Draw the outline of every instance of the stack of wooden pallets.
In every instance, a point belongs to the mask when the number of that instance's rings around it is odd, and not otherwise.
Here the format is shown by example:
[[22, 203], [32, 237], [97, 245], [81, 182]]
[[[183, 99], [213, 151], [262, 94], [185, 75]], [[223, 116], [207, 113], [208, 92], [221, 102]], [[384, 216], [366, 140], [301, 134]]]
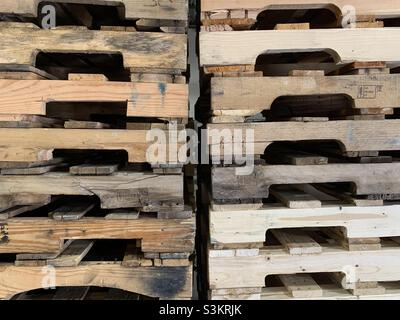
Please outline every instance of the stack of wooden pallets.
[[[33, 0], [1, 1], [0, 46], [0, 239], [0, 298], [8, 299], [18, 294], [45, 287], [68, 288], [56, 294], [56, 298], [84, 298], [92, 287], [120, 289], [153, 298], [188, 299], [192, 297], [192, 256], [194, 249], [195, 221], [191, 204], [185, 202], [183, 165], [178, 163], [168, 136], [184, 129], [188, 119], [188, 87], [186, 83], [187, 55], [187, 1], [88, 1], [64, 0], [50, 2], [55, 9], [57, 25], [55, 29], [42, 29], [42, 7], [49, 3]], [[150, 129], [164, 130], [167, 139], [162, 146], [169, 151], [166, 164], [149, 164], [145, 152], [152, 143], [146, 138]], [[71, 287], [85, 287], [81, 291]]]
[[[254, 169], [250, 175], [237, 175], [237, 165], [222, 162], [204, 169], [202, 183], [202, 223], [200, 227], [203, 239], [201, 254], [203, 261], [203, 295], [213, 299], [357, 299], [400, 298], [400, 162], [400, 123], [398, 119], [400, 48], [396, 43], [400, 38], [400, 29], [390, 27], [398, 24], [400, 5], [399, 1], [298, 1], [254, 0], [246, 1], [202, 0], [200, 44], [200, 62], [203, 74], [202, 95], [197, 108], [197, 116], [209, 129], [210, 156], [216, 158], [232, 147], [243, 146], [247, 135], [254, 134]], [[346, 29], [344, 5], [353, 5], [355, 23]], [[211, 139], [224, 130], [224, 139]], [[241, 130], [243, 136], [235, 140], [235, 130]]]

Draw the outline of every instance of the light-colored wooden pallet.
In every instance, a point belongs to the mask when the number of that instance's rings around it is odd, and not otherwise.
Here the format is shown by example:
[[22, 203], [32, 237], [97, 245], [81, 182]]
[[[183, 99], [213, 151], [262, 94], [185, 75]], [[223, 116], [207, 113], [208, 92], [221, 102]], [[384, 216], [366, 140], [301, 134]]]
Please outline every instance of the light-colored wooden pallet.
[[201, 0], [201, 17], [203, 21], [209, 19], [227, 19], [231, 18], [236, 19], [249, 19], [256, 20], [258, 15], [265, 10], [296, 10], [319, 9], [327, 9], [331, 11], [336, 15], [338, 19], [342, 17], [342, 8], [349, 5], [354, 6], [357, 16], [372, 16], [378, 18], [391, 18], [400, 16], [400, 2], [397, 0], [387, 0], [383, 1], [377, 6], [373, 1], [353, 0], [349, 1], [343, 0], [324, 0], [320, 1], [312, 0], [248, 0], [237, 1], [221, 0]]
[[76, 102], [89, 103], [97, 103], [118, 102], [127, 103], [126, 117], [135, 117], [180, 118], [188, 119], [188, 88], [186, 84], [149, 83], [115, 82], [113, 81], [72, 81], [50, 80], [6, 80], [4, 79], [0, 81], [0, 114], [9, 114], [46, 115], [46, 104], [50, 102], [65, 102], [72, 103]]
[[285, 185], [311, 183], [322, 183], [351, 182], [355, 184], [357, 195], [372, 195], [387, 194], [389, 195], [400, 194], [399, 176], [400, 172], [400, 163], [383, 163], [381, 164], [339, 164], [317, 165], [305, 165], [301, 166], [291, 165], [275, 165], [255, 166], [251, 175], [236, 175], [237, 168], [233, 167], [216, 167], [212, 168], [212, 197], [217, 200], [254, 199], [268, 198], [270, 186], [275, 185]]
[[320, 273], [342, 273], [345, 277], [343, 282], [349, 288], [358, 283], [399, 281], [400, 248], [397, 242], [387, 240], [380, 250], [358, 251], [349, 251], [338, 246], [330, 245], [322, 245], [321, 253], [298, 255], [290, 254], [285, 248], [275, 247], [260, 249], [216, 250], [209, 250], [209, 277], [210, 289], [243, 288], [264, 288], [266, 276], [279, 275], [286, 275]]
[[183, 175], [161, 175], [149, 173], [142, 173], [125, 171], [121, 171], [107, 176], [76, 176], [65, 173], [54, 172], [36, 176], [32, 176], [28, 175], [0, 176], [0, 196], [4, 196], [8, 197], [17, 194], [50, 195], [82, 195], [86, 196], [95, 195], [100, 198], [102, 208], [107, 209], [134, 208], [147, 208], [147, 212], [152, 210], [156, 212], [163, 209], [173, 210], [175, 212], [184, 211], [183, 198]]
[[[144, 163], [154, 161], [146, 156], [150, 146], [154, 144], [154, 141], [146, 142], [148, 130], [89, 129], [44, 129], [40, 128], [28, 129], [24, 128], [18, 129], [2, 128], [0, 131], [0, 161], [30, 162], [50, 160], [53, 159], [53, 149], [101, 150], [127, 150], [130, 163]], [[160, 142], [160, 150], [165, 146], [165, 150], [170, 150], [171, 155], [166, 154], [166, 163], [171, 164], [178, 163], [178, 150], [172, 152], [174, 146], [167, 141], [165, 145]], [[166, 139], [169, 140], [169, 135], [173, 131], [165, 131]], [[178, 143], [178, 149], [184, 144]]]
[[[56, 275], [54, 279], [56, 287], [85, 286], [83, 287], [92, 286], [119, 289], [140, 294], [145, 296], [163, 299], [190, 300], [192, 296], [192, 267], [124, 267], [121, 262], [107, 261], [87, 261], [81, 263], [75, 267], [56, 267], [53, 269]], [[6, 263], [0, 264], [0, 299], [10, 299], [14, 296], [20, 293], [43, 288], [43, 283], [44, 270], [43, 266], [35, 267], [18, 267], [12, 264]], [[51, 270], [48, 277], [51, 278]]]
[[5, 70], [9, 70], [16, 66], [28, 68], [35, 65], [37, 54], [41, 52], [52, 53], [58, 52], [69, 53], [99, 53], [122, 54], [124, 67], [128, 69], [140, 68], [148, 70], [157, 70], [153, 73], [166, 73], [179, 74], [187, 69], [187, 36], [182, 34], [175, 34], [144, 32], [95, 31], [90, 30], [60, 29], [54, 29], [48, 30], [30, 27], [24, 24], [19, 28], [0, 24], [0, 34], [2, 38], [0, 45], [0, 66]]
[[343, 95], [350, 99], [354, 109], [372, 109], [397, 108], [398, 106], [400, 87], [400, 77], [396, 74], [374, 74], [372, 75], [351, 75], [329, 76], [302, 76], [280, 77], [239, 77], [235, 78], [219, 77], [212, 78], [211, 83], [211, 109], [214, 116], [233, 115], [249, 116], [266, 110], [270, 110], [275, 100], [282, 97], [297, 97], [302, 96], [335, 95]]
[[[341, 204], [340, 206], [327, 202], [319, 208], [304, 208], [290, 209], [277, 204], [273, 205], [266, 205], [258, 210], [224, 211], [218, 211], [210, 209], [210, 232], [211, 244], [220, 247], [226, 247], [233, 244], [242, 244], [261, 243], [265, 242], [266, 236], [266, 232], [270, 230], [304, 228], [323, 228], [334, 227], [343, 228], [343, 236], [349, 239], [395, 237], [400, 235], [400, 218], [398, 215], [400, 208], [399, 204], [394, 205], [359, 207]], [[246, 223], [244, 227], [243, 223], [244, 219]]]
[[[235, 123], [207, 124], [209, 138], [210, 155], [214, 157], [223, 156], [225, 152], [231, 155], [246, 151], [246, 145], [245, 141], [254, 142], [254, 150], [252, 150], [255, 155], [263, 155], [268, 146], [275, 142], [288, 141], [336, 141], [342, 152], [349, 154], [356, 152], [373, 151], [392, 151], [399, 150], [400, 142], [395, 138], [400, 136], [400, 120], [345, 120], [341, 121], [303, 122], [290, 121], [286, 122], [244, 123]], [[235, 130], [241, 130], [242, 137], [244, 142], [241, 143], [234, 140]], [[236, 150], [229, 150], [233, 143], [240, 147]], [[220, 139], [226, 134], [228, 139]], [[254, 140], [251, 139], [254, 133]]]
[[[179, 0], [175, 1], [161, 0], [150, 2], [146, 0], [108, 0], [106, 2], [99, 0], [55, 0], [51, 3], [78, 4], [98, 5], [117, 6], [123, 6], [125, 9], [125, 15], [126, 19], [146, 19], [169, 20], [180, 20], [187, 21], [188, 17], [188, 5], [187, 0]], [[38, 13], [38, 6], [41, 1], [37, 0], [20, 0], [16, 1], [12, 0], [3, 0], [0, 6], [0, 12], [3, 14], [12, 14], [30, 17], [37, 17]]]
[[[369, 62], [374, 61], [386, 61], [389, 68], [400, 66], [400, 60], [398, 56], [399, 48], [397, 44], [400, 39], [400, 30], [396, 28], [377, 28], [373, 29], [332, 29], [298, 30], [279, 30], [228, 32], [200, 32], [200, 66], [243, 65], [255, 65], [258, 57], [263, 54], [269, 53], [298, 52], [325, 52], [331, 55], [337, 63], [351, 63], [357, 61]], [[357, 46], [352, 45], [357, 41]]]
[[[381, 294], [373, 294], [355, 295], [336, 284], [323, 284], [315, 283], [311, 286], [303, 285], [298, 286], [297, 295], [301, 294], [302, 296], [293, 297], [293, 291], [291, 291], [285, 286], [280, 287], [256, 288], [244, 290], [238, 289], [224, 289], [210, 290], [210, 299], [215, 300], [270, 300], [274, 301], [279, 300], [400, 300], [400, 285], [396, 282], [382, 283], [378, 284], [383, 288], [385, 292]], [[314, 293], [318, 290], [318, 296]]]

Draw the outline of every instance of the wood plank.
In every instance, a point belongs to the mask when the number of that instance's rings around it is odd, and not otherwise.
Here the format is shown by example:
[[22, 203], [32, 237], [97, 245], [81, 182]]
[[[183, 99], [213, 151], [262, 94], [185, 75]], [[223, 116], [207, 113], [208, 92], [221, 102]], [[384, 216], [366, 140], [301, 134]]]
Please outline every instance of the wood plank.
[[[333, 204], [330, 202], [320, 208], [313, 208], [291, 209], [281, 206], [267, 206], [261, 209], [237, 211], [236, 210], [222, 211], [210, 210], [210, 232], [211, 244], [217, 244], [224, 247], [230, 244], [249, 244], [253, 243], [264, 242], [266, 232], [272, 229], [303, 228], [325, 228], [340, 227], [346, 230], [346, 234], [341, 237], [356, 238], [383, 238], [397, 236], [400, 225], [400, 219], [397, 213], [400, 207], [397, 205], [359, 207], [350, 205]], [[243, 226], [243, 217], [246, 217], [246, 227]]]
[[22, 214], [33, 211], [43, 206], [45, 204], [38, 204], [40, 205], [22, 206], [16, 206], [5, 210], [0, 212], [0, 220], [5, 220]]
[[[350, 283], [359, 282], [384, 282], [397, 281], [400, 277], [400, 250], [398, 246], [390, 246], [385, 248], [385, 250], [369, 251], [346, 251], [341, 248], [333, 248], [328, 246], [323, 248], [323, 252], [317, 255], [291, 255], [285, 251], [277, 249], [264, 250], [260, 255], [251, 257], [240, 257], [236, 256], [230, 257], [209, 257], [209, 264], [210, 286], [213, 288], [224, 288], [263, 287], [265, 283], [265, 278], [267, 275], [326, 273], [341, 272], [345, 271], [347, 275], [346, 282]], [[242, 270], [246, 270], [245, 274]]]
[[[217, 32], [200, 32], [200, 66], [227, 65], [255, 65], [258, 56], [267, 52], [300, 52], [327, 51], [332, 53], [336, 62], [348, 63], [356, 61], [387, 61], [390, 68], [399, 66], [400, 62], [397, 54], [398, 50], [397, 44], [400, 40], [400, 30], [393, 28], [378, 28], [374, 29], [324, 29], [302, 30], [279, 30], [245, 31], [237, 32], [233, 31]], [[356, 47], [352, 46], [355, 38], [358, 42]], [[374, 39], [373, 44], [369, 39]]]
[[73, 221], [58, 221], [47, 218], [13, 218], [6, 222], [9, 242], [1, 244], [0, 249], [0, 253], [52, 253], [60, 251], [60, 244], [63, 239], [85, 240], [102, 239], [108, 239], [131, 240], [142, 239], [141, 248], [143, 252], [171, 253], [172, 252], [194, 252], [195, 218], [174, 220], [170, 219], [142, 218], [135, 220], [107, 220], [103, 218], [91, 217]]
[[[44, 154], [46, 157], [52, 154], [53, 149], [105, 150], [127, 150], [130, 162], [134, 162], [141, 163], [148, 162], [147, 155], [148, 148], [152, 145], [154, 145], [154, 141], [146, 142], [147, 130], [127, 130], [107, 129], [103, 130], [79, 129], [72, 130], [64, 129], [0, 129], [0, 160], [21, 162], [36, 161]], [[178, 143], [178, 149], [176, 153], [171, 152], [172, 157], [170, 159], [170, 152], [167, 152], [166, 159], [167, 162], [176, 163], [178, 159], [178, 150], [184, 143]], [[161, 141], [160, 150], [165, 146], [166, 150], [170, 149], [168, 141], [166, 146]], [[171, 131], [166, 134], [167, 141]], [[16, 150], [14, 149], [16, 145], [18, 146]]]
[[27, 168], [9, 168], [1, 169], [0, 171], [2, 176], [3, 175], [39, 175], [50, 172], [60, 167], [60, 165], [51, 165], [47, 166], [42, 166]]
[[285, 77], [260, 77], [238, 78], [213, 78], [211, 81], [211, 108], [215, 110], [238, 110], [242, 109], [251, 110], [269, 110], [276, 99], [285, 96], [329, 95], [342, 94], [350, 98], [354, 103], [354, 108], [358, 109], [379, 107], [380, 108], [398, 108], [397, 102], [400, 97], [400, 76], [395, 74], [377, 74], [375, 75], [351, 75], [329, 76], [307, 76]]
[[98, 164], [99, 165], [93, 164], [83, 164], [85, 165], [71, 166], [70, 169], [70, 173], [74, 175], [109, 175], [114, 173], [118, 171], [119, 165], [115, 164], [106, 165], [105, 163], [104, 165]]
[[126, 115], [129, 117], [157, 117], [188, 118], [188, 86], [184, 84], [150, 83], [146, 83], [91, 81], [43, 80], [8, 80], [4, 79], [0, 81], [0, 112], [4, 114], [17, 114], [46, 115], [46, 102], [127, 102], [128, 106]]
[[111, 126], [109, 124], [101, 123], [102, 122], [84, 121], [69, 120], [64, 123], [64, 128], [69, 129], [107, 129]]
[[16, 257], [16, 262], [21, 261], [21, 262], [29, 260], [42, 260], [55, 259], [61, 255], [72, 243], [74, 240], [71, 239], [66, 241], [62, 240], [60, 241], [60, 245], [57, 251], [53, 252], [45, 253], [27, 253], [17, 254]]
[[[124, 267], [119, 263], [112, 262], [102, 263], [97, 262], [93, 263], [82, 263], [76, 267], [56, 267], [55, 287], [75, 286], [115, 288], [151, 297], [165, 299], [190, 299], [192, 296], [192, 267], [164, 268], [145, 267], [133, 268], [128, 268]], [[42, 288], [43, 278], [43, 267], [16, 267], [10, 264], [3, 264], [0, 270], [0, 298], [5, 299], [9, 299], [13, 296], [21, 292], [30, 291], [35, 289]], [[149, 287], [149, 283], [156, 283], [157, 285]]]
[[279, 188], [275, 187], [270, 190], [271, 194], [288, 207], [297, 209], [304, 208], [320, 208], [322, 205], [318, 199], [311, 195], [307, 193], [297, 189], [294, 187], [289, 187]]
[[[254, 135], [254, 154], [258, 154], [262, 155], [270, 144], [274, 142], [285, 141], [319, 141], [323, 140], [330, 141], [339, 141], [340, 152], [383, 151], [394, 151], [400, 149], [400, 140], [392, 138], [400, 135], [400, 120], [363, 120], [355, 121], [350, 120], [346, 121], [312, 122], [276, 122], [233, 124], [208, 124], [208, 132], [211, 156], [224, 156], [224, 146], [229, 147], [230, 141], [234, 141], [238, 146], [237, 150], [246, 150], [245, 143], [240, 142], [251, 139], [251, 136], [247, 136], [247, 131]], [[242, 140], [238, 143], [234, 138], [234, 134], [238, 128], [242, 130]], [[229, 138], [221, 141], [221, 136]], [[229, 151], [229, 156], [234, 152]]]
[[238, 199], [267, 198], [269, 194], [269, 187], [273, 185], [287, 184], [318, 183], [354, 182], [356, 188], [356, 195], [383, 194], [400, 194], [399, 173], [400, 175], [400, 163], [392, 163], [390, 164], [331, 164], [323, 166], [301, 166], [279, 165], [255, 166], [252, 174], [247, 176], [241, 175], [236, 175], [236, 168], [212, 168], [212, 173], [213, 199]]
[[98, 31], [88, 30], [84, 32], [80, 30], [72, 30], [54, 29], [50, 30], [42, 29], [14, 28], [0, 25], [0, 33], [3, 40], [0, 45], [0, 65], [21, 65], [34, 66], [37, 53], [41, 51], [48, 52], [66, 52], [97, 53], [118, 53], [122, 54], [125, 69], [134, 67], [147, 68], [173, 69], [179, 71], [185, 71], [187, 67], [187, 36], [182, 34], [139, 32]]
[[[148, 0], [107, 0], [107, 3], [99, 0], [84, 0], [78, 2], [84, 4], [94, 4], [112, 6], [117, 6], [124, 5], [125, 19], [137, 19], [141, 18], [173, 20], [180, 20], [187, 21], [188, 17], [188, 4], [186, 0], [178, 0], [172, 2], [168, 0], [160, 0], [154, 3], [149, 4]], [[3, 0], [0, 7], [0, 13], [12, 13], [24, 16], [36, 17], [38, 12], [37, 8], [38, 4], [35, 0], [19, 0], [17, 4], [14, 0]], [[53, 3], [73, 4], [77, 2], [76, 0], [54, 0]]]
[[313, 278], [309, 275], [280, 275], [279, 278], [282, 282], [291, 295], [295, 298], [318, 298], [323, 296], [323, 292], [321, 288]]
[[48, 259], [46, 264], [56, 267], [74, 267], [78, 266], [93, 246], [95, 241], [87, 240], [74, 240], [71, 244], [60, 256], [54, 259]]
[[[45, 194], [48, 195], [95, 195], [99, 197], [103, 209], [138, 208], [161, 204], [183, 203], [183, 175], [174, 175], [162, 176], [154, 174], [127, 172], [119, 172], [109, 176], [72, 176], [66, 173], [50, 173], [38, 176], [0, 176], [0, 195], [7, 195], [11, 194], [16, 190], [20, 193]], [[164, 187], [168, 184], [168, 188]]]
[[53, 211], [49, 213], [49, 217], [50, 217], [55, 220], [61, 221], [65, 221], [78, 220], [82, 218], [87, 213], [92, 210], [95, 206], [94, 204], [90, 203], [83, 203], [75, 202], [64, 206], [62, 206]]
[[318, 254], [322, 252], [322, 249], [320, 245], [303, 231], [294, 229], [272, 229], [272, 233], [284, 247], [288, 250], [290, 254], [296, 255], [313, 254]]
[[130, 209], [123, 210], [121, 209], [119, 210], [114, 210], [110, 213], [105, 216], [105, 219], [108, 220], [135, 220], [139, 219], [140, 213], [137, 211]]
[[[247, 12], [247, 17], [255, 19], [262, 11], [270, 9], [278, 10], [297, 9], [301, 10], [314, 9], [324, 9], [328, 8], [340, 18], [342, 9], [345, 6], [349, 4], [346, 0], [321, 0], [317, 2], [314, 0], [303, 0], [299, 1], [295, 0], [252, 0], [240, 1], [218, 0], [201, 0], [201, 9], [202, 13], [210, 13], [209, 18], [215, 19], [223, 17], [227, 15], [228, 11], [233, 11], [232, 15], [237, 11], [243, 11], [243, 17], [245, 9]], [[379, 3], [379, 7], [376, 6], [373, 1], [357, 0], [352, 0], [351, 4], [355, 9], [358, 16], [373, 16], [377, 18], [392, 18], [400, 15], [399, 2], [396, 0], [385, 0]]]

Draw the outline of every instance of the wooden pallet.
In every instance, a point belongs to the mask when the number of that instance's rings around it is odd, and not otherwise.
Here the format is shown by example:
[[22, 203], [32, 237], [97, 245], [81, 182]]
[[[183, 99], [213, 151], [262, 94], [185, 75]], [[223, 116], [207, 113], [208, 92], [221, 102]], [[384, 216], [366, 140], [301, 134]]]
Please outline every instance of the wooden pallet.
[[[371, 288], [376, 292], [371, 294], [361, 293], [361, 295], [355, 295], [339, 285], [332, 282], [327, 282], [319, 283], [315, 281], [312, 275], [307, 276], [297, 275], [289, 277], [296, 282], [290, 283], [276, 285], [272, 287], [239, 289], [222, 289], [210, 290], [209, 297], [212, 300], [270, 300], [274, 301], [279, 300], [400, 300], [400, 286], [398, 282], [383, 282], [378, 284], [379, 288]], [[282, 278], [287, 280], [287, 276]]]
[[261, 166], [255, 165], [252, 175], [236, 175], [236, 167], [216, 167], [212, 168], [212, 199], [217, 200], [258, 199], [268, 198], [270, 186], [275, 185], [291, 185], [291, 184], [352, 182], [356, 186], [355, 194], [360, 195], [380, 195], [384, 194], [393, 195], [400, 193], [400, 187], [396, 181], [399, 181], [400, 163], [379, 163], [377, 164], [339, 164], [317, 165], [269, 165]]
[[110, 175], [100, 176], [78, 176], [67, 173], [57, 172], [47, 173], [35, 176], [27, 175], [0, 175], [0, 196], [5, 196], [6, 200], [10, 199], [14, 201], [13, 197], [15, 194], [52, 195], [77, 195], [88, 196], [95, 195], [100, 198], [102, 208], [107, 209], [134, 208], [140, 208], [150, 211], [157, 212], [161, 210], [176, 212], [184, 211], [184, 206], [183, 175], [164, 175], [142, 172], [119, 171]]
[[[359, 113], [368, 114], [369, 110], [384, 109], [388, 112], [398, 107], [399, 77], [395, 74], [344, 75], [336, 76], [326, 76], [318, 75], [282, 77], [215, 77], [211, 79], [211, 110], [213, 116], [237, 116], [248, 117], [264, 111], [270, 110], [278, 98], [287, 97], [286, 104], [293, 108], [297, 105], [307, 105], [306, 96], [310, 99], [314, 96], [317, 100], [320, 107], [326, 105], [326, 115], [329, 111], [329, 104], [332, 104], [332, 96], [337, 95], [344, 96], [351, 101], [351, 108], [365, 110], [358, 110]], [[319, 96], [324, 96], [331, 100], [325, 101]], [[284, 102], [277, 107], [284, 108]], [[323, 114], [324, 109], [320, 109], [318, 113]], [[311, 102], [309, 104], [311, 109]]]
[[[208, 128], [210, 152], [211, 157], [224, 156], [224, 152], [228, 152], [235, 155], [246, 150], [246, 145], [245, 141], [254, 142], [254, 155], [263, 155], [268, 146], [275, 142], [290, 141], [334, 141], [339, 142], [341, 151], [348, 154], [355, 152], [378, 151], [392, 151], [399, 150], [400, 144], [392, 137], [398, 137], [400, 132], [397, 132], [400, 124], [399, 120], [348, 120], [342, 121], [302, 122], [291, 121], [287, 122], [277, 122], [230, 124], [208, 124]], [[241, 130], [242, 136], [244, 142], [241, 143], [234, 140], [235, 130]], [[230, 150], [233, 143], [243, 148], [242, 149]], [[249, 130], [254, 136], [254, 140], [250, 140]], [[228, 133], [227, 139], [221, 139], [224, 133]]]
[[27, 70], [35, 65], [37, 56], [40, 52], [53, 53], [76, 53], [93, 54], [98, 53], [121, 54], [123, 58], [123, 66], [129, 70], [145, 69], [150, 73], [165, 73], [180, 74], [187, 69], [187, 36], [182, 34], [174, 34], [146, 32], [95, 31], [90, 30], [62, 29], [43, 30], [22, 23], [20, 27], [4, 25], [0, 25], [0, 32], [2, 39], [0, 46], [0, 66], [5, 70]]
[[[62, 129], [22, 128], [14, 129], [8, 128], [0, 129], [1, 142], [0, 155], [0, 161], [19, 162], [30, 162], [50, 160], [53, 159], [53, 149], [99, 150], [125, 150], [128, 154], [128, 161], [132, 163], [144, 163], [153, 161], [146, 156], [151, 145], [154, 145], [154, 141], [145, 142], [149, 130], [88, 129]], [[178, 151], [172, 152], [174, 144], [170, 145], [168, 140], [164, 150], [171, 150], [171, 155], [166, 155], [166, 163], [174, 164], [178, 164]], [[167, 140], [171, 132], [165, 131]], [[178, 143], [178, 149], [184, 144]], [[160, 149], [165, 145], [160, 144]]]
[[381, 282], [399, 281], [400, 276], [398, 272], [400, 260], [398, 243], [387, 239], [382, 245], [382, 249], [365, 251], [349, 251], [338, 246], [328, 244], [321, 246], [321, 253], [298, 255], [291, 254], [283, 247], [275, 247], [259, 249], [215, 250], [209, 250], [209, 278], [210, 289], [223, 289], [264, 288], [266, 276], [323, 273], [342, 273], [346, 277], [341, 280], [342, 285], [350, 290], [361, 289], [360, 284], [374, 283], [377, 290], [376, 283]]
[[[87, 286], [91, 286], [120, 289], [126, 291], [140, 294], [151, 298], [185, 300], [190, 300], [192, 296], [192, 267], [124, 267], [121, 262], [107, 261], [87, 261], [81, 263], [76, 267], [56, 267], [53, 269], [56, 274], [55, 281], [55, 287]], [[14, 296], [21, 293], [37, 289], [43, 288], [43, 266], [35, 267], [18, 267], [8, 263], [2, 263], [0, 266], [0, 277], [1, 281], [0, 290], [0, 299], [10, 299]]]
[[[122, 6], [123, 12], [125, 12], [125, 18], [129, 20], [133, 19], [170, 20], [187, 21], [188, 17], [188, 5], [187, 0], [180, 0], [172, 2], [163, 0], [149, 4], [146, 0], [111, 0], [106, 3], [107, 6]], [[1, 2], [0, 13], [11, 15], [16, 15], [24, 17], [38, 17], [38, 6], [41, 1], [33, 0], [20, 0], [16, 1], [10, 0], [5, 0]], [[96, 0], [79, 0], [78, 4], [85, 5], [104, 5], [104, 1]], [[77, 1], [75, 0], [53, 0], [52, 4], [77, 4]], [[83, 7], [81, 10], [76, 10], [79, 12], [85, 11]], [[81, 12], [82, 17], [86, 15]]]
[[[266, 53], [299, 52], [326, 52], [331, 55], [336, 63], [351, 63], [357, 61], [371, 62], [376, 61], [386, 61], [391, 68], [400, 66], [398, 55], [397, 41], [400, 40], [400, 31], [395, 28], [378, 28], [374, 29], [347, 29], [289, 30], [244, 31], [240, 32], [200, 32], [200, 66], [243, 65], [255, 65], [258, 57]], [[357, 38], [357, 47], [353, 45]]]
[[326, 9], [332, 12], [336, 17], [338, 21], [342, 19], [342, 8], [348, 5], [354, 6], [358, 20], [365, 21], [365, 17], [372, 17], [380, 19], [398, 17], [400, 14], [398, 1], [391, 1], [387, 0], [380, 3], [378, 7], [371, 1], [354, 0], [345, 2], [344, 0], [326, 1], [304, 0], [299, 1], [295, 0], [280, 1], [274, 0], [267, 0], [235, 1], [235, 2], [224, 0], [201, 0], [201, 17], [203, 25], [218, 24], [227, 24], [234, 27], [237, 26], [247, 27], [253, 25], [257, 20], [260, 14], [269, 10], [284, 10], [301, 11], [305, 10]]

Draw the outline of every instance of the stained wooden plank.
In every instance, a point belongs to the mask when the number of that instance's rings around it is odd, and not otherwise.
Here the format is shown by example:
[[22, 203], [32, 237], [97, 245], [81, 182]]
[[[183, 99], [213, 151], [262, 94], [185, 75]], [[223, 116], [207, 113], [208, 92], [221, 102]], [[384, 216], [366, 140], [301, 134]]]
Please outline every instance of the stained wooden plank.
[[291, 295], [295, 298], [317, 298], [323, 296], [323, 292], [321, 288], [317, 283], [310, 275], [305, 275], [297, 274], [295, 275], [280, 275], [279, 278], [282, 282]]
[[236, 168], [212, 168], [212, 194], [214, 199], [234, 199], [241, 198], [245, 199], [260, 198], [267, 198], [269, 194], [269, 186], [274, 185], [285, 184], [320, 183], [351, 182], [355, 183], [357, 195], [381, 194], [400, 194], [399, 176], [400, 172], [400, 163], [392, 163], [390, 164], [330, 164], [323, 166], [297, 166], [279, 165], [255, 166], [252, 174], [247, 176], [241, 175], [236, 175]]
[[314, 254], [318, 254], [322, 252], [321, 246], [314, 240], [304, 231], [293, 229], [275, 229], [271, 230], [273, 234], [289, 252], [291, 254], [295, 255]]
[[74, 166], [70, 167], [70, 173], [74, 175], [109, 175], [114, 173], [118, 170], [119, 166], [120, 165], [114, 164], [108, 164], [110, 165], [104, 164], [105, 165], [97, 164], [99, 165], [93, 164], [86, 164], [82, 165]]
[[56, 267], [75, 267], [79, 265], [82, 260], [94, 245], [94, 241], [88, 240], [74, 240], [71, 244], [60, 256], [54, 259], [48, 259], [46, 264]]
[[187, 36], [182, 34], [139, 32], [97, 31], [87, 30], [83, 33], [81, 30], [59, 29], [46, 30], [42, 29], [14, 28], [0, 25], [0, 33], [3, 40], [0, 45], [0, 64], [4, 66], [7, 65], [22, 65], [33, 66], [35, 62], [36, 54], [41, 51], [48, 52], [70, 52], [93, 53], [120, 53], [123, 57], [124, 67], [129, 68], [137, 67], [144, 68], [148, 68], [173, 69], [179, 71], [184, 71], [187, 67]]
[[19, 215], [22, 214], [33, 211], [43, 206], [45, 204], [38, 204], [40, 205], [20, 206], [16, 206], [5, 210], [0, 212], [0, 220], [10, 219], [11, 218]]
[[123, 210], [121, 209], [119, 210], [114, 210], [110, 213], [105, 216], [105, 219], [108, 220], [135, 220], [139, 219], [140, 212], [130, 209]]
[[[92, 80], [88, 81], [44, 80], [10, 80], [2, 79], [0, 82], [0, 113], [6, 114], [46, 115], [46, 102], [115, 102], [128, 103], [126, 114], [129, 117], [157, 117], [188, 118], [188, 87], [186, 84], [148, 83], [119, 82], [115, 81], [109, 82]], [[73, 122], [77, 126], [80, 122]]]
[[49, 213], [49, 217], [52, 217], [54, 220], [63, 221], [79, 220], [80, 219], [87, 213], [92, 210], [95, 206], [94, 204], [90, 203], [80, 203], [74, 202], [67, 205], [62, 206], [53, 211]]
[[54, 252], [44, 253], [27, 253], [17, 254], [16, 256], [16, 260], [21, 262], [29, 260], [42, 260], [55, 259], [61, 255], [72, 243], [74, 240], [71, 239], [66, 241], [62, 240], [58, 250]]
[[9, 168], [1, 169], [0, 171], [2, 175], [39, 175], [50, 172], [60, 167], [60, 165], [50, 165], [48, 166], [42, 166], [27, 168]]

